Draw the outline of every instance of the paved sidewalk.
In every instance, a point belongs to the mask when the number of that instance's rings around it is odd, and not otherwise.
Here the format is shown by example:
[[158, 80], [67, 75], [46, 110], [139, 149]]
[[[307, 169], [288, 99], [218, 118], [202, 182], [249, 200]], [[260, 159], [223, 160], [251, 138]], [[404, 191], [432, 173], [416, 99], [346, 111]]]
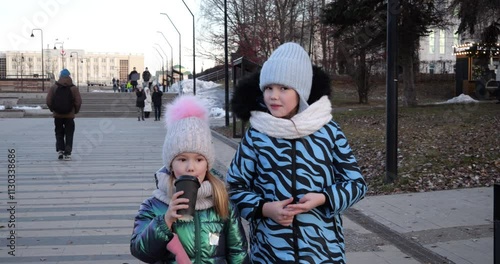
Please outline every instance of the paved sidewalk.
[[[493, 187], [477, 188], [380, 196], [368, 196], [346, 212], [344, 219], [344, 231], [346, 240], [347, 263], [393, 264], [436, 263], [476, 264], [493, 263]], [[226, 138], [214, 131], [215, 142], [224, 148], [224, 156], [219, 159], [223, 166], [229, 166], [232, 158], [227, 152], [234, 153], [237, 146], [236, 140]]]
[[[161, 165], [161, 150], [165, 133], [163, 122], [155, 122], [151, 119], [141, 123], [132, 118], [77, 118], [73, 156], [73, 161], [58, 161], [54, 149], [53, 118], [0, 119], [0, 151], [4, 153], [0, 159], [0, 169], [5, 172], [0, 179], [0, 236], [4, 242], [0, 244], [0, 263], [140, 263], [129, 254], [129, 242], [134, 217], [141, 202], [150, 195], [155, 188], [153, 174]], [[344, 225], [348, 263], [402, 264], [409, 263], [493, 263], [493, 187], [422, 193], [367, 197], [346, 213]], [[216, 169], [224, 172], [231, 160], [238, 142], [227, 139], [214, 132], [214, 142], [217, 154]], [[15, 164], [14, 177], [7, 178], [8, 164]], [[15, 151], [15, 158], [8, 159], [8, 151]]]

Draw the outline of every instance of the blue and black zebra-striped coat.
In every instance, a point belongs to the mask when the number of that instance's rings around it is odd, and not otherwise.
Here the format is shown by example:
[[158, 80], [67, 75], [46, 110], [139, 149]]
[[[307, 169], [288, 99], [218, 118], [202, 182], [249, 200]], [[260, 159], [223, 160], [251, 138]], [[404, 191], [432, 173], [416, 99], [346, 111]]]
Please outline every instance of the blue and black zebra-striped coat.
[[[343, 229], [340, 213], [364, 197], [366, 190], [366, 186], [354, 157], [343, 133], [335, 122], [331, 121], [315, 133], [305, 137], [293, 140], [273, 138], [251, 128], [246, 132], [227, 174], [227, 180], [230, 185], [230, 197], [240, 210], [242, 216], [250, 222], [251, 258], [254, 263], [343, 263], [345, 258]], [[317, 192], [326, 194], [328, 200], [325, 204], [310, 211], [296, 216], [292, 227], [283, 227], [269, 218], [256, 219], [256, 210], [261, 202], [283, 200], [294, 196], [298, 201], [305, 193]]]
[[[269, 136], [264, 125], [260, 131], [253, 127], [249, 128], [242, 139], [227, 173], [227, 181], [230, 187], [230, 198], [237, 206], [241, 214], [250, 224], [250, 258], [253, 263], [345, 263], [344, 240], [341, 213], [363, 198], [367, 188], [356, 161], [345, 136], [338, 125], [332, 120], [331, 116], [315, 130], [305, 136], [293, 139]], [[286, 228], [270, 218], [262, 217], [262, 206], [264, 202], [278, 201], [293, 197], [297, 201], [306, 194], [311, 192], [324, 193], [327, 199], [324, 205], [315, 208], [308, 212], [297, 215], [292, 225]], [[232, 100], [233, 110], [240, 119], [247, 120], [253, 115], [252, 111], [265, 111], [261, 101], [261, 93], [258, 87], [258, 73], [239, 82]], [[313, 71], [313, 85], [308, 104], [317, 103], [322, 96], [329, 95], [329, 80], [321, 70], [314, 66]], [[331, 110], [331, 105], [327, 99], [327, 107]], [[316, 116], [309, 116], [311, 120]]]

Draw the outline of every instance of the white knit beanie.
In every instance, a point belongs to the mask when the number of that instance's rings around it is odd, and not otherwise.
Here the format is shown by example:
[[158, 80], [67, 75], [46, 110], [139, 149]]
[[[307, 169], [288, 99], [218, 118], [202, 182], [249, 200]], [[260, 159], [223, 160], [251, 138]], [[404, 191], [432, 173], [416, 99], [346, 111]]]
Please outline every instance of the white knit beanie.
[[207, 160], [209, 170], [214, 162], [214, 149], [212, 143], [212, 138], [209, 124], [208, 111], [205, 105], [196, 97], [192, 95], [183, 95], [176, 98], [171, 104], [167, 105], [165, 114], [166, 130], [167, 130], [163, 147], [163, 163], [166, 168], [170, 168], [173, 159], [178, 155], [184, 152], [198, 153], [204, 156]]
[[312, 64], [309, 56], [307, 53], [299, 44], [289, 42], [283, 44], [277, 48], [263, 65], [260, 75], [260, 88], [263, 92], [266, 86], [273, 84], [280, 84], [294, 89], [298, 94], [300, 98], [299, 109], [299, 113], [306, 109], [308, 106], [307, 101], [309, 97], [311, 89], [313, 73], [312, 72]]

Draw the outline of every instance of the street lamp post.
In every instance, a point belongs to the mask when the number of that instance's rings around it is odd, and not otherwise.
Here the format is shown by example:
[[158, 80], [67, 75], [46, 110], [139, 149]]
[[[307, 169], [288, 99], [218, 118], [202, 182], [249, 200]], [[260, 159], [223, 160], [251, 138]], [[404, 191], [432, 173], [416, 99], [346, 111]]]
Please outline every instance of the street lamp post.
[[85, 70], [87, 74], [86, 80], [87, 84], [87, 92], [89, 92], [89, 85], [90, 73], [89, 69], [90, 71], [89, 62], [89, 58], [83, 58], [81, 62], [83, 65], [83, 60], [85, 59], [86, 64], [85, 66], [86, 70]]
[[[163, 33], [164, 32], [158, 31], [156, 32], [159, 33], [163, 36], [163, 37], [167, 43], [170, 47], [171, 51], [171, 65], [170, 63], [171, 71], [171, 76], [173, 79], [173, 49], [171, 45]], [[167, 79], [168, 81], [168, 78]]]
[[56, 50], [57, 49], [56, 46], [57, 44], [61, 44], [61, 55], [62, 67], [64, 70], [64, 56], [65, 52], [63, 46], [64, 42], [55, 42], [54, 44], [54, 48], [52, 49]]
[[79, 56], [78, 52], [74, 52], [76, 51], [70, 53], [70, 58], [72, 58], [72, 54], [75, 53], [76, 53], [77, 57], [77, 62], [76, 66], [77, 66], [76, 70], [77, 78], [77, 86], [79, 89], [79, 72], [78, 68], [79, 64]]
[[[171, 23], [173, 25], [179, 36], [179, 74], [182, 74], [181, 69], [181, 35], [177, 28], [168, 15], [169, 14], [163, 13], [159, 13], [166, 16], [168, 16], [167, 17]], [[179, 81], [179, 94], [182, 94], [182, 86], [180, 80]]]
[[193, 44], [193, 94], [196, 95], [196, 81], [195, 74], [196, 76], [195, 63], [195, 18], [193, 14], [185, 2], [182, 0], [182, 1], [192, 16], [193, 22], [192, 21], [193, 27], [193, 38], [192, 36]]
[[23, 53], [21, 53], [20, 63], [21, 75], [20, 73], [21, 81], [21, 88], [23, 85], [23, 71], [24, 61], [25, 59]]
[[[158, 43], [155, 43], [155, 45], [157, 45], [163, 53], [165, 56], [165, 68], [168, 69], [168, 57], [167, 55]], [[167, 79], [165, 75], [165, 73], [164, 69], [162, 73], [164, 76], [164, 80], [168, 80]]]
[[228, 18], [227, 11], [227, 0], [224, 0], [224, 40], [225, 38], [224, 45], [224, 52], [225, 64], [224, 68], [225, 76], [225, 123], [226, 127], [229, 126], [229, 73], [228, 66], [229, 68], [228, 57], [228, 43], [227, 16]]
[[[163, 57], [157, 48], [153, 46], [153, 47], [158, 53], [162, 59], [161, 62], [162, 60], [162, 73], [164, 76], [164, 59]], [[167, 59], [166, 57], [165, 60]]]
[[39, 28], [34, 28], [36, 29], [32, 29], [31, 37], [34, 37], [33, 31], [35, 30], [39, 30], [41, 33], [41, 51], [42, 69], [42, 91], [44, 91], [44, 85], [45, 81], [44, 76], [44, 63], [43, 40], [43, 30]]

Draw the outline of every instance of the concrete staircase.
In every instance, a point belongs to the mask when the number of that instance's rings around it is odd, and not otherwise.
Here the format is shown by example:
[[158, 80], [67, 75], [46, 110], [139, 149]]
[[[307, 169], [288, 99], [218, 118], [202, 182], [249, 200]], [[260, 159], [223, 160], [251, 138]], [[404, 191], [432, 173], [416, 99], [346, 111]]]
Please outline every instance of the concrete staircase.
[[[137, 110], [135, 105], [136, 97], [135, 93], [85, 92], [81, 92], [82, 100], [82, 107], [77, 117], [137, 117]], [[51, 112], [46, 108], [45, 99], [46, 93], [35, 93], [23, 94], [21, 93], [17, 95], [19, 99], [17, 103], [18, 106], [39, 106], [43, 108], [42, 110], [26, 110], [24, 116], [25, 117], [44, 117], [51, 116]], [[173, 100], [177, 94], [175, 93], [164, 93], [162, 100], [163, 104], [166, 104]], [[8, 96], [16, 96], [12, 94]]]

